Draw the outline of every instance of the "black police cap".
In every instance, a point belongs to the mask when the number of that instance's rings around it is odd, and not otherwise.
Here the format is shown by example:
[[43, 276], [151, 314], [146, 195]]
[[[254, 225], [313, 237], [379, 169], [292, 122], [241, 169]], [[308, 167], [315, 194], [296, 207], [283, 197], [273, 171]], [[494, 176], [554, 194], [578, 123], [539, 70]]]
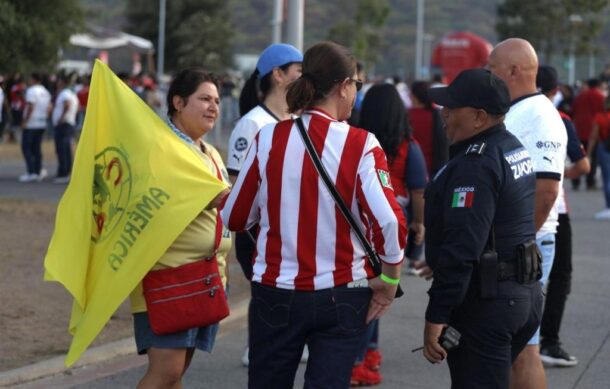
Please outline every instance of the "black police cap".
[[488, 70], [480, 68], [462, 71], [449, 86], [445, 87], [429, 88], [429, 95], [432, 101], [442, 106], [449, 108], [455, 108], [470, 107], [484, 110], [491, 114], [501, 115], [506, 113], [510, 108], [510, 95], [507, 86], [503, 81]]

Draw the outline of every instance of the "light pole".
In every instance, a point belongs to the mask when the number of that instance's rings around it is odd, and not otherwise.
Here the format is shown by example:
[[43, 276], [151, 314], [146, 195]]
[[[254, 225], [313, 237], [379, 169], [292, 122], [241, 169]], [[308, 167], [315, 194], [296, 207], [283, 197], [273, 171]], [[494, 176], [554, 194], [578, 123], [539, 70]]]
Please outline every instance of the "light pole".
[[595, 77], [595, 58], [594, 49], [591, 49], [590, 53], [589, 54], [589, 70], [588, 74], [589, 78], [591, 78]]
[[164, 52], [165, 30], [166, 8], [166, 0], [160, 0], [159, 5], [159, 20], [158, 37], [157, 60], [157, 82], [161, 82], [164, 71]]
[[576, 29], [583, 21], [581, 16], [577, 14], [573, 14], [569, 16], [569, 21], [571, 25], [570, 48], [568, 67], [569, 68], [568, 81], [569, 85], [574, 85], [575, 81], [575, 43], [576, 39], [575, 32]]
[[422, 71], [422, 78], [426, 79], [430, 78], [430, 65], [432, 53], [432, 46], [435, 36], [432, 34], [424, 34], [423, 60]]
[[417, 0], [416, 38], [415, 59], [415, 69], [414, 73], [416, 80], [421, 78], [423, 50], [424, 28], [424, 0]]
[[303, 51], [303, 40], [304, 18], [304, 0], [288, 0], [288, 15], [287, 24], [288, 28], [287, 33], [286, 42], [296, 47], [299, 51]]
[[282, 20], [282, 16], [283, 0], [275, 0], [274, 5], [274, 15], [271, 23], [272, 25], [272, 43], [280, 43], [281, 41]]

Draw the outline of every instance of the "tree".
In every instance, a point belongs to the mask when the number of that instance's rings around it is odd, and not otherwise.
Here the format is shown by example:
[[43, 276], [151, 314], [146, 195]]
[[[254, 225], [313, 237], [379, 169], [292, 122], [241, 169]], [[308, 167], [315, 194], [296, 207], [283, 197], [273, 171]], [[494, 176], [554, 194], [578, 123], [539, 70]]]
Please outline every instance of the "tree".
[[[231, 43], [233, 34], [227, 2], [223, 0], [172, 0], [166, 2], [165, 55], [165, 65], [168, 71], [173, 71], [190, 66], [201, 66], [211, 71], [220, 71], [232, 65], [232, 50]], [[158, 37], [158, 31], [159, 9], [157, 1], [153, 2], [146, 0], [128, 0], [127, 13], [129, 24], [128, 31], [156, 42]]]
[[26, 73], [36, 70], [46, 70], [53, 67], [58, 61], [60, 48], [68, 42], [70, 35], [82, 29], [83, 25], [82, 11], [78, 0], [64, 0], [48, 1], [26, 0], [15, 1], [7, 0], [0, 0], [0, 40], [3, 44], [0, 53], [0, 72], [19, 72]]
[[539, 50], [544, 53], [546, 61], [550, 61], [552, 55], [561, 49], [565, 52], [573, 49], [577, 55], [589, 53], [593, 50], [595, 41], [603, 28], [602, 12], [608, 5], [608, 0], [507, 0], [498, 6], [498, 21], [495, 27], [501, 40], [511, 37], [520, 37], [528, 40]]
[[[344, 14], [342, 20], [338, 21], [328, 32], [328, 39], [332, 40], [351, 48], [358, 59], [364, 63], [365, 68], [368, 68], [375, 63], [382, 49], [382, 36], [381, 29], [384, 25], [389, 14], [390, 8], [387, 0], [358, 0], [355, 15]], [[339, 8], [345, 10], [354, 9], [348, 5], [354, 4], [349, 1], [343, 1], [343, 6]]]

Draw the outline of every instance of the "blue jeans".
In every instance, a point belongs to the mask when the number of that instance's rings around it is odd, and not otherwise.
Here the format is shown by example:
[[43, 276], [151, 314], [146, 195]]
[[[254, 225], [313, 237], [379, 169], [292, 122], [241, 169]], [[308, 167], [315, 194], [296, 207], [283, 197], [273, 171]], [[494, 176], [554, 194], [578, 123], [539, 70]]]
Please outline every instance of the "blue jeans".
[[42, 153], [41, 146], [45, 129], [23, 129], [21, 148], [26, 163], [27, 173], [30, 174], [40, 174], [42, 166]]
[[[549, 233], [536, 239], [537, 245], [542, 255], [542, 277], [540, 281], [543, 288], [546, 285], [553, 265], [555, 254], [555, 233]], [[538, 345], [540, 342], [540, 328], [539, 326], [534, 335], [527, 344], [529, 345]]]
[[379, 334], [379, 319], [370, 322], [365, 333], [364, 337], [362, 341], [360, 350], [356, 359], [356, 364], [362, 363], [365, 359], [367, 350], [370, 349], [375, 350], [378, 348]]
[[74, 126], [67, 123], [58, 124], [54, 129], [54, 135], [55, 145], [58, 162], [58, 166], [57, 177], [63, 177], [70, 175], [72, 164], [72, 159], [71, 140], [74, 134]]
[[602, 181], [603, 189], [605, 197], [606, 208], [610, 208], [610, 151], [606, 150], [603, 144], [597, 144], [597, 155], [598, 163], [601, 169]]
[[360, 347], [367, 327], [365, 322], [372, 291], [368, 288], [352, 288], [340, 287], [315, 291], [301, 291], [287, 290], [266, 286], [253, 282], [249, 319], [249, 352], [248, 387], [257, 389], [290, 388], [294, 387], [294, 379], [305, 344], [309, 347], [309, 357], [305, 374], [305, 388], [348, 388], [353, 365]]

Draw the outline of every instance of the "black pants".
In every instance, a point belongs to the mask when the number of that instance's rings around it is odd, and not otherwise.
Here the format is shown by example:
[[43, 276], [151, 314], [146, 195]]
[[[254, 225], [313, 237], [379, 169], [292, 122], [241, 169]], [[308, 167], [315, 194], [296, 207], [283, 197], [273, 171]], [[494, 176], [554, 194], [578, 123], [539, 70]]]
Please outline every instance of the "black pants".
[[58, 124], [54, 129], [54, 136], [58, 165], [57, 177], [65, 177], [70, 174], [72, 166], [72, 158], [71, 141], [74, 134], [74, 126], [67, 123]]
[[255, 241], [257, 237], [258, 226], [256, 226], [247, 231], [241, 232], [237, 232], [235, 236], [235, 243], [236, 257], [247, 280], [251, 280], [253, 272], [253, 260], [256, 249]]
[[541, 326], [541, 346], [551, 346], [559, 343], [559, 332], [567, 298], [571, 290], [572, 262], [572, 233], [570, 219], [568, 214], [559, 214], [559, 224], [557, 228], [555, 258], [549, 278], [545, 304], [544, 309]]
[[249, 321], [250, 335], [249, 348], [248, 388], [253, 389], [278, 389], [293, 388], [294, 379], [305, 344], [309, 347], [309, 355], [305, 375], [305, 388], [348, 389], [352, 368], [362, 343], [366, 328], [365, 322], [371, 295], [370, 288], [334, 288], [315, 291], [301, 291], [285, 290], [266, 286], [253, 282]]
[[[586, 183], [587, 187], [594, 187], [596, 182], [597, 162], [597, 153], [593, 151], [593, 155], [589, 156], [590, 160], [590, 171], [586, 177]], [[578, 189], [582, 180], [579, 176], [578, 178], [572, 179], [572, 186], [574, 189]], [[587, 150], [588, 144], [588, 140], [581, 140], [581, 144], [582, 143], [585, 150]]]
[[449, 323], [462, 334], [459, 346], [448, 353], [448, 359], [453, 389], [509, 389], [512, 362], [525, 346], [536, 330], [540, 322], [542, 303], [541, 287], [539, 282], [521, 286], [515, 281], [505, 281], [498, 284], [498, 297], [493, 299], [481, 299], [476, 291], [476, 287], [471, 287], [462, 305], [455, 310]]

